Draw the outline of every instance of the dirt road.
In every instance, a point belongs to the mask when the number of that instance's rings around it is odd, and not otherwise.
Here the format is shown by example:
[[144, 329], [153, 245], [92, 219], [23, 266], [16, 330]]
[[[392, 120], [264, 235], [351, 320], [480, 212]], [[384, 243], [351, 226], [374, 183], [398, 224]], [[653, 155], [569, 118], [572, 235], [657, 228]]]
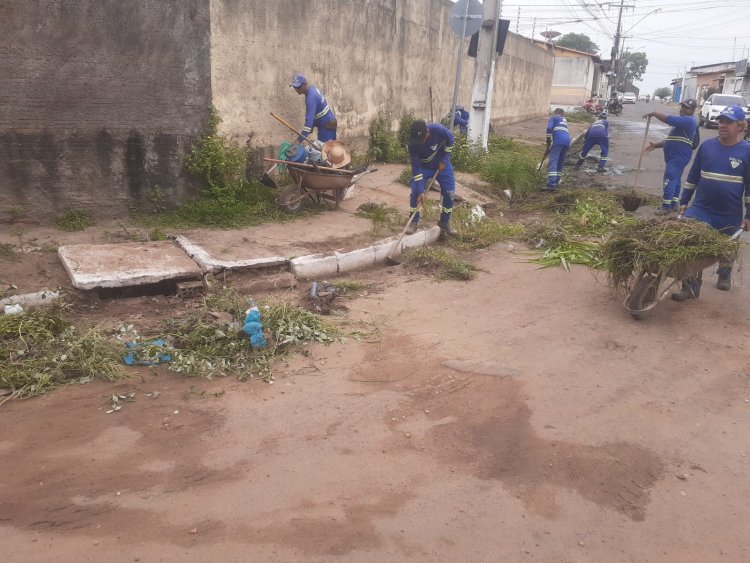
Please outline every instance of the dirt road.
[[[352, 277], [376, 284], [377, 290], [347, 302], [351, 321], [367, 325], [370, 335], [325, 347], [316, 345], [278, 369], [275, 384], [191, 378], [144, 368], [122, 382], [70, 386], [33, 400], [8, 402], [1, 407], [0, 560], [11, 562], [479, 561], [630, 562], [744, 562], [750, 560], [748, 456], [750, 452], [749, 290], [740, 273], [732, 292], [719, 292], [708, 272], [700, 301], [661, 303], [650, 320], [638, 323], [622, 312], [621, 299], [588, 269], [539, 269], [519, 250], [500, 245], [472, 256], [481, 271], [474, 282], [435, 282], [402, 266], [372, 270]], [[121, 320], [169, 315], [168, 306], [135, 299], [99, 303], [94, 314]], [[115, 413], [105, 415], [112, 392], [134, 392], [136, 400]], [[620, 155], [637, 150], [618, 126], [613, 126]], [[38, 274], [56, 278], [60, 268], [51, 257]], [[334, 232], [339, 213], [322, 217]]]

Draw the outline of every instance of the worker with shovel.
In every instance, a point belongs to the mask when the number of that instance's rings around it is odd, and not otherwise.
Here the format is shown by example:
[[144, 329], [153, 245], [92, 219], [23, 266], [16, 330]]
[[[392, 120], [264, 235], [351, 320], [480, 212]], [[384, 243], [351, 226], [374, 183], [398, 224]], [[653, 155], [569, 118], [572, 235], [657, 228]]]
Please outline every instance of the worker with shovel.
[[306, 109], [305, 122], [301, 132], [302, 134], [296, 141], [300, 142], [312, 132], [313, 128], [317, 128], [317, 132], [318, 140], [322, 143], [337, 139], [337, 121], [335, 116], [324, 96], [317, 87], [308, 83], [306, 77], [301, 74], [295, 74], [292, 79], [290, 86], [299, 94], [305, 96], [305, 103]]
[[[739, 106], [728, 106], [718, 115], [719, 133], [717, 138], [708, 140], [699, 147], [680, 198], [680, 215], [706, 223], [716, 230], [731, 235], [741, 229], [750, 230], [750, 143], [741, 139], [746, 125], [744, 110]], [[673, 294], [672, 299], [678, 301], [699, 297], [703, 274], [700, 272], [683, 282], [681, 291]], [[732, 263], [719, 265], [717, 288], [727, 292], [731, 287]], [[694, 201], [691, 207], [687, 207], [694, 195]]]
[[547, 184], [545, 189], [549, 191], [556, 191], [561, 180], [565, 160], [570, 144], [570, 136], [567, 121], [564, 116], [564, 110], [560, 108], [556, 108], [548, 121], [547, 130], [547, 148], [549, 153], [548, 174]]
[[574, 168], [580, 169], [588, 153], [594, 146], [598, 145], [600, 149], [600, 156], [597, 171], [604, 172], [608, 158], [608, 151], [609, 145], [608, 141], [609, 125], [606, 112], [601, 112], [599, 117], [588, 129], [584, 136], [584, 143], [577, 162]]
[[457, 235], [457, 231], [449, 224], [453, 207], [455, 190], [455, 178], [450, 159], [455, 139], [453, 133], [441, 124], [432, 123], [427, 124], [422, 120], [417, 120], [411, 125], [408, 149], [412, 169], [410, 205], [410, 212], [413, 216], [406, 233], [411, 234], [416, 232], [419, 219], [419, 210], [424, 199], [425, 181], [434, 178], [440, 184], [441, 192], [441, 212], [438, 224], [442, 233], [451, 236]]
[[658, 112], [645, 113], [644, 118], [653, 117], [673, 127], [664, 141], [655, 142], [649, 142], [649, 146], [643, 150], [647, 153], [662, 147], [666, 164], [663, 180], [663, 196], [661, 209], [657, 211], [657, 215], [667, 215], [676, 210], [680, 197], [680, 185], [683, 172], [690, 161], [693, 150], [698, 146], [700, 139], [697, 130], [697, 122], [693, 116], [697, 105], [695, 99], [688, 99], [680, 104], [679, 116], [669, 115]]

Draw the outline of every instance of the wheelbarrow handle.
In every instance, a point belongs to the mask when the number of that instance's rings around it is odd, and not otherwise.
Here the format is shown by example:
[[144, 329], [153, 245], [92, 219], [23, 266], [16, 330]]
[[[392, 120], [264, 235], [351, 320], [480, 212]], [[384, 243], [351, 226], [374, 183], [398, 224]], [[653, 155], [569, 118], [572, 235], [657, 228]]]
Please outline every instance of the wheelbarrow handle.
[[740, 228], [731, 236], [731, 240], [738, 240], [743, 232], [744, 232], [744, 228]]

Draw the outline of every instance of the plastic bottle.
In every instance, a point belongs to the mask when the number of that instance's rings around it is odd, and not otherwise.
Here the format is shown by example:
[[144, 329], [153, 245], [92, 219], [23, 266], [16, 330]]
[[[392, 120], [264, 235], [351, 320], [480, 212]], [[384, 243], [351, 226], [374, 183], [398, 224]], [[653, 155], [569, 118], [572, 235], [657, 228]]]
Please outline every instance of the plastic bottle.
[[260, 319], [260, 312], [257, 306], [254, 305], [246, 311], [246, 316], [242, 330], [243, 332], [249, 336], [250, 343], [253, 349], [257, 349], [264, 348], [267, 344], [263, 332], [263, 326]]

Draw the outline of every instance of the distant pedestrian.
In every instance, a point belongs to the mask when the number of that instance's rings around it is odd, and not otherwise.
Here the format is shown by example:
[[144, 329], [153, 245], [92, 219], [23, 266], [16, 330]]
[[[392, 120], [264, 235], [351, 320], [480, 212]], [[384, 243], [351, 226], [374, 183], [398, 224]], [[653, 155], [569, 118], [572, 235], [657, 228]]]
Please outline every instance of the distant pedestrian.
[[650, 152], [658, 148], [663, 148], [666, 167], [663, 178], [663, 196], [661, 209], [656, 213], [660, 215], [667, 215], [676, 209], [679, 201], [681, 177], [685, 168], [690, 161], [693, 149], [697, 148], [700, 139], [697, 130], [697, 122], [693, 116], [697, 105], [695, 99], [688, 99], [680, 104], [679, 115], [667, 115], [657, 112], [645, 113], [644, 118], [653, 117], [673, 127], [664, 141], [655, 142], [649, 142], [649, 146], [645, 148], [645, 152]]
[[457, 105], [454, 118], [454, 124], [459, 126], [459, 130], [460, 134], [464, 135], [468, 135], [469, 117], [469, 112], [461, 105]]
[[450, 160], [455, 139], [453, 133], [443, 125], [431, 123], [427, 124], [422, 120], [417, 120], [411, 125], [408, 149], [412, 170], [410, 204], [410, 213], [414, 214], [414, 218], [406, 233], [413, 234], [416, 230], [420, 215], [418, 210], [423, 200], [427, 182], [437, 173], [436, 181], [440, 184], [441, 192], [441, 212], [438, 224], [443, 234], [454, 236], [458, 233], [450, 224], [455, 194], [455, 179], [453, 170]]
[[567, 122], [565, 118], [563, 109], [557, 107], [554, 111], [547, 124], [547, 136], [546, 141], [549, 154], [548, 176], [546, 189], [552, 191], [556, 191], [561, 180], [565, 160], [570, 143], [570, 136]]
[[589, 152], [593, 147], [598, 145], [600, 149], [600, 157], [598, 163], [598, 172], [604, 172], [608, 158], [609, 143], [608, 145], [609, 124], [606, 112], [602, 112], [597, 119], [588, 129], [584, 136], [584, 143], [575, 168], [580, 168]]
[[317, 128], [317, 134], [318, 140], [322, 143], [337, 139], [337, 121], [335, 116], [324, 96], [317, 87], [308, 83], [306, 77], [301, 74], [295, 74], [292, 79], [290, 86], [299, 94], [305, 96], [305, 103], [306, 109], [305, 122], [301, 132], [303, 134], [296, 140], [300, 142], [312, 132], [313, 128]]
[[[746, 126], [745, 111], [739, 106], [728, 106], [718, 115], [719, 129], [718, 137], [706, 141], [698, 149], [680, 198], [680, 210], [686, 218], [692, 218], [706, 223], [718, 231], [730, 235], [742, 228], [746, 230], [750, 229], [750, 144], [741, 138]], [[699, 297], [702, 280], [702, 271], [682, 283], [682, 290], [672, 295], [672, 299], [679, 301]], [[717, 288], [721, 290], [729, 290], [731, 286], [732, 263], [719, 265]], [[693, 206], [687, 207], [694, 195]]]

